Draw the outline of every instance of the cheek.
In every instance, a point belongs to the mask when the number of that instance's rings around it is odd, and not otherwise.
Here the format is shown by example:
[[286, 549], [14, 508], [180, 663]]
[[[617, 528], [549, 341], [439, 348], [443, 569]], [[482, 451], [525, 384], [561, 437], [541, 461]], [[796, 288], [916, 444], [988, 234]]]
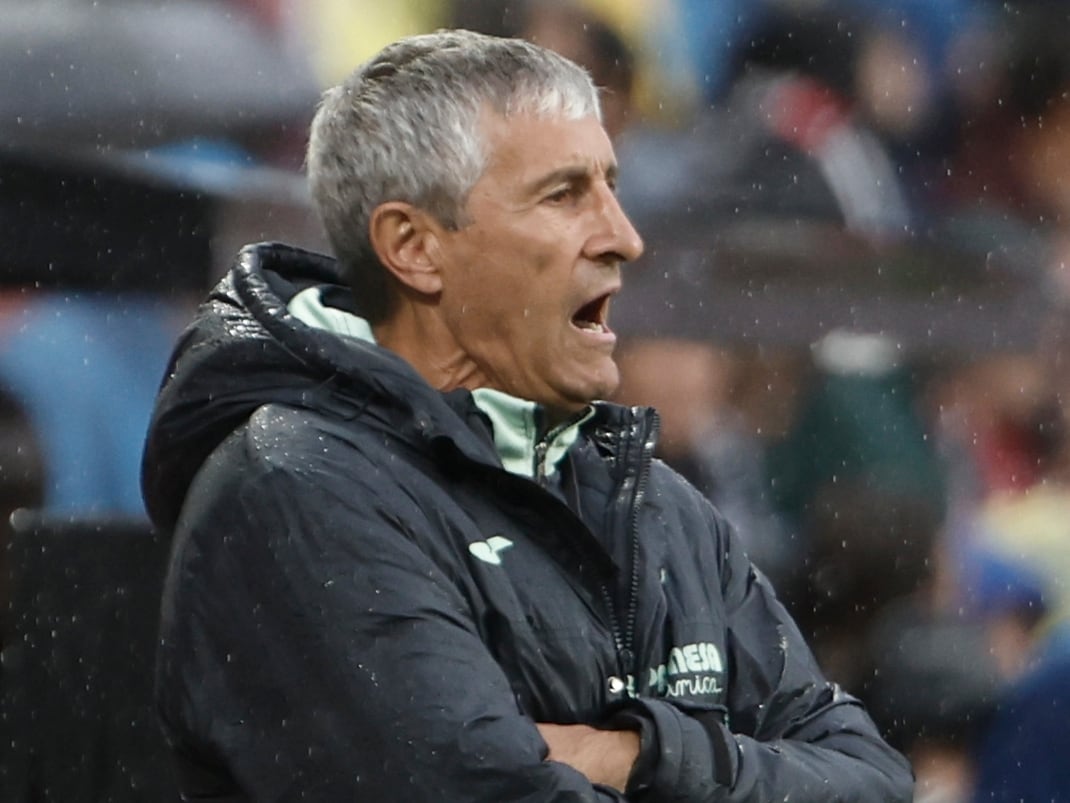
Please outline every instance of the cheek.
[[541, 249], [534, 254], [532, 261], [534, 272], [537, 276], [544, 276], [552, 272], [552, 268], [555, 263], [555, 254], [549, 248]]
[[528, 332], [528, 337], [534, 336], [532, 330], [552, 326], [561, 316], [568, 288], [570, 262], [563, 258], [561, 244], [555, 232], [545, 231], [534, 237], [529, 231], [495, 231], [492, 236], [482, 232], [471, 238], [456, 265], [456, 280], [453, 284], [453, 308], [464, 310], [470, 324], [480, 321], [480, 328], [500, 334], [511, 332]]

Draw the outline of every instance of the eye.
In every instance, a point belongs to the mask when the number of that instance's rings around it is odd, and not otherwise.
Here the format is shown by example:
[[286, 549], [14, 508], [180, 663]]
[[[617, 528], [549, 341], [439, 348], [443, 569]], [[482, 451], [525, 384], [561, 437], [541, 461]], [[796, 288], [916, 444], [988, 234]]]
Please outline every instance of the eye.
[[555, 204], [563, 203], [574, 199], [579, 193], [576, 185], [571, 183], [555, 189], [552, 192], [545, 196], [544, 201]]

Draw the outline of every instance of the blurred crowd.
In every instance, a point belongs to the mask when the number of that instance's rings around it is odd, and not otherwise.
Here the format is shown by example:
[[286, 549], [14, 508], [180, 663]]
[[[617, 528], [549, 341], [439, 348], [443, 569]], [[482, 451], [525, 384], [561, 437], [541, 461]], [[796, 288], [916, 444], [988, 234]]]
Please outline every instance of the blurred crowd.
[[[1063, 3], [962, 0], [411, 0], [243, 0], [171, 3], [235, 19], [280, 64], [322, 89], [394, 37], [444, 26], [529, 38], [579, 61], [603, 89], [603, 113], [621, 165], [620, 197], [648, 243], [644, 258], [627, 272], [611, 323], [621, 336], [622, 403], [656, 405], [661, 415], [660, 456], [704, 490], [734, 524], [757, 565], [773, 579], [830, 676], [864, 699], [880, 726], [914, 763], [920, 802], [1070, 800], [1070, 485], [1070, 12]], [[249, 175], [299, 174], [314, 94], [297, 111], [202, 132], [155, 123], [150, 136], [114, 135], [114, 148], [145, 155], [154, 168], [137, 180], [212, 202], [212, 214], [195, 223], [208, 245], [198, 264], [183, 263], [154, 283], [46, 279], [61, 259], [135, 262], [147, 253], [136, 207], [125, 212], [124, 256], [109, 246], [87, 254], [35, 256], [41, 276], [14, 269], [0, 291], [0, 500], [5, 511], [37, 506], [64, 515], [141, 517], [137, 464], [152, 399], [185, 312], [209, 287], [230, 243], [219, 209], [257, 211], [245, 229], [270, 240], [297, 234], [316, 247], [316, 233], [244, 201], [227, 180], [249, 186]], [[112, 231], [121, 227], [91, 204], [75, 218], [60, 199], [0, 204], [0, 223], [13, 230], [32, 217]], [[81, 144], [110, 157], [113, 143], [90, 132]], [[120, 13], [136, 3], [101, 2], [96, 13]], [[23, 165], [23, 152], [4, 148], [3, 161]]]

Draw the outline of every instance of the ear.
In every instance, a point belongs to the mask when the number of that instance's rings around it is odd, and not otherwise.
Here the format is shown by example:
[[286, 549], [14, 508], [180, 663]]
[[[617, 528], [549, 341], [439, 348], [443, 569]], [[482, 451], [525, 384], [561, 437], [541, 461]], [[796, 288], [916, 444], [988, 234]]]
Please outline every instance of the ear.
[[434, 257], [438, 250], [437, 235], [433, 219], [425, 212], [405, 202], [387, 202], [379, 206], [373, 211], [369, 225], [371, 243], [380, 261], [399, 282], [421, 294], [433, 295], [441, 291], [442, 282], [438, 264]]

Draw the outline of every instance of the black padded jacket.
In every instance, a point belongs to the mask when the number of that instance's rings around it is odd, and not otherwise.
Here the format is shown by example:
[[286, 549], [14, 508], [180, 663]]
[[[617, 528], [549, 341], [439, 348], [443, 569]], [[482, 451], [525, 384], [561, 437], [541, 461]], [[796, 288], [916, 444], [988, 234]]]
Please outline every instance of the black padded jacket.
[[[287, 312], [286, 301], [305, 286], [341, 284], [333, 260], [281, 244], [249, 246], [201, 308], [177, 346], [153, 416], [142, 469], [145, 499], [156, 525], [174, 536], [163, 607], [156, 679], [159, 710], [189, 798], [222, 801], [789, 801], [909, 801], [913, 779], [905, 760], [884, 743], [858, 701], [825, 680], [791, 619], [713, 506], [652, 454], [657, 425], [652, 410], [599, 403], [564, 460], [555, 485], [505, 472], [494, 448], [490, 423], [466, 391], [437, 392], [387, 349], [306, 326]], [[535, 722], [578, 723], [641, 729], [641, 753], [623, 797], [548, 756]]]

